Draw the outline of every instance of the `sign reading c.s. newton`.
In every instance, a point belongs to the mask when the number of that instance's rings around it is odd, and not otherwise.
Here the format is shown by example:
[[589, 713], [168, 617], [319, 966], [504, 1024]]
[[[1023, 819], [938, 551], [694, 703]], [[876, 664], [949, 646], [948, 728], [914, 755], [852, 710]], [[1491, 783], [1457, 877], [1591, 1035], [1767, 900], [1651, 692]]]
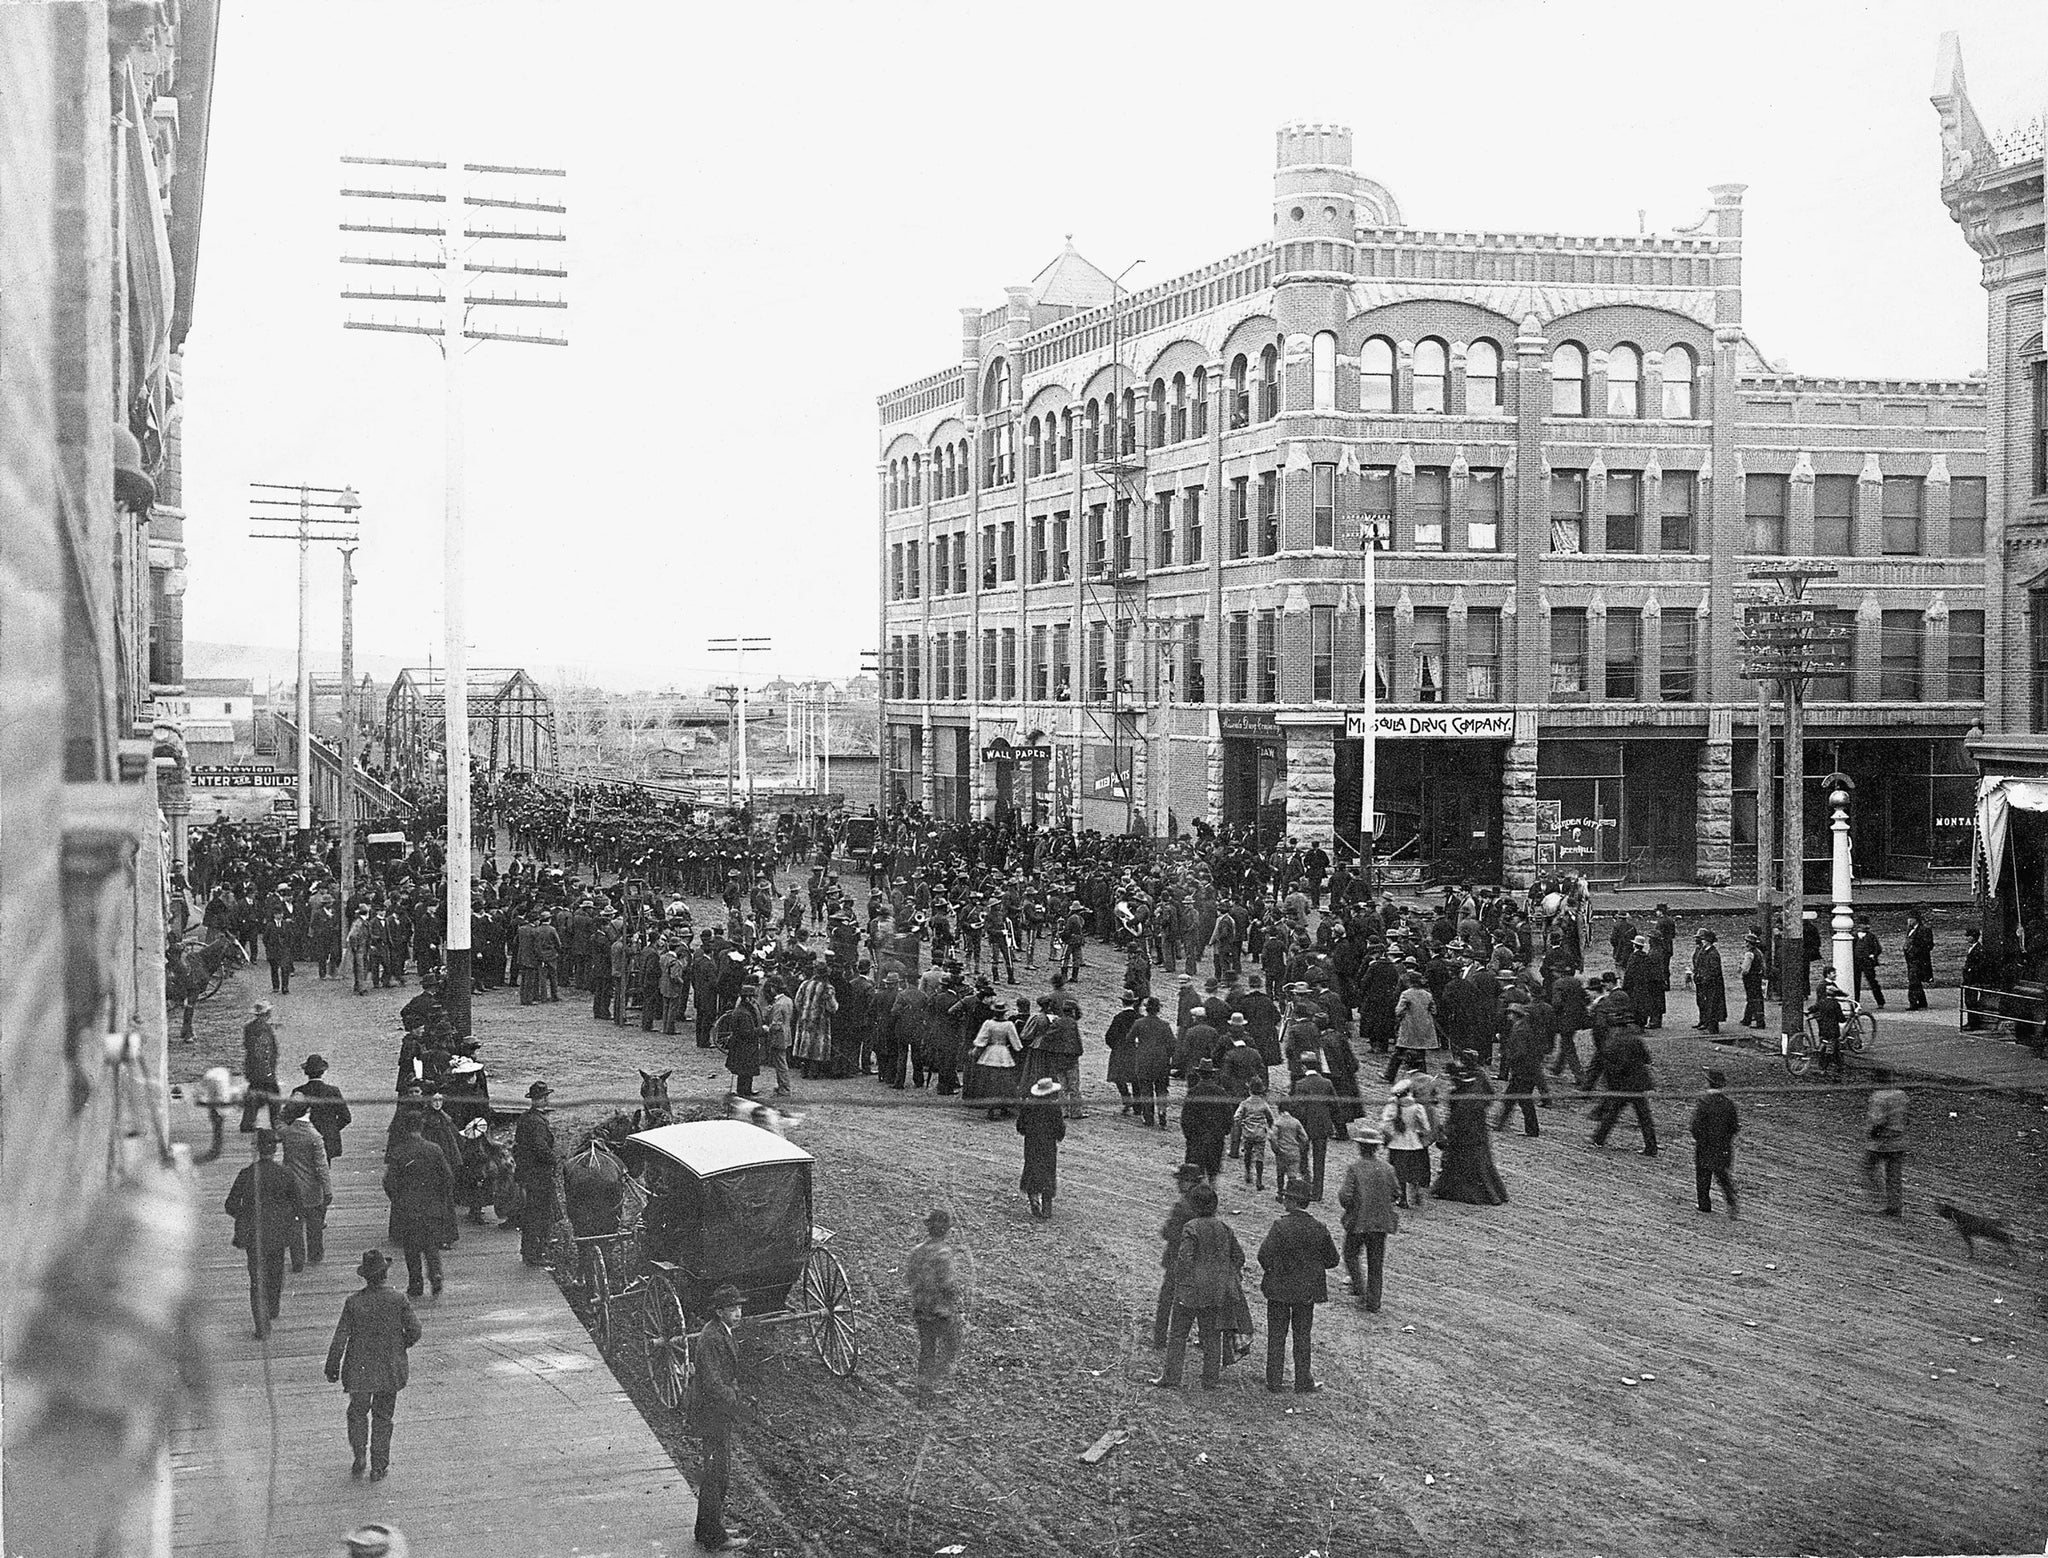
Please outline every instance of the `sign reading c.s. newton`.
[[[1370, 716], [1375, 739], [1424, 738], [1511, 740], [1514, 733], [1514, 713], [1508, 710], [1429, 713], [1405, 712], [1380, 712]], [[1345, 734], [1348, 739], [1363, 739], [1368, 717], [1363, 711], [1349, 711], [1345, 719]]]

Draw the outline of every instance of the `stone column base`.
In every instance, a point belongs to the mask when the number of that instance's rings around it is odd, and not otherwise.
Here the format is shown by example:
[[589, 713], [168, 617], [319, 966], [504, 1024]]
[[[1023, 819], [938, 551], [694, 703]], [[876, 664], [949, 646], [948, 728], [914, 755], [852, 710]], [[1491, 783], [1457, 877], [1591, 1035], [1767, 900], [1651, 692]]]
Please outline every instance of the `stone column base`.
[[1334, 837], [1335, 749], [1338, 727], [1319, 725], [1285, 727], [1286, 761], [1285, 789], [1288, 835], [1305, 844], [1312, 839], [1321, 841], [1327, 851]]
[[1535, 713], [1516, 713], [1514, 738], [1505, 751], [1502, 776], [1503, 811], [1502, 824], [1504, 884], [1516, 888], [1526, 888], [1534, 883], [1537, 867], [1536, 782], [1538, 750]]

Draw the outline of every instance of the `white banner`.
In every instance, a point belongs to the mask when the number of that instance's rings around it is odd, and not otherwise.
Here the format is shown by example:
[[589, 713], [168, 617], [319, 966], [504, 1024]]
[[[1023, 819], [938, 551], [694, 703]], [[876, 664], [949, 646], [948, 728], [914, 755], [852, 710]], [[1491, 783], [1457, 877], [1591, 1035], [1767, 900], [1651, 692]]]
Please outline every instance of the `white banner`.
[[[1426, 738], [1510, 740], [1514, 733], [1514, 712], [1509, 710], [1430, 713], [1380, 712], [1371, 716], [1374, 739]], [[1348, 739], [1363, 739], [1368, 717], [1363, 711], [1348, 711], [1345, 718], [1345, 734]]]

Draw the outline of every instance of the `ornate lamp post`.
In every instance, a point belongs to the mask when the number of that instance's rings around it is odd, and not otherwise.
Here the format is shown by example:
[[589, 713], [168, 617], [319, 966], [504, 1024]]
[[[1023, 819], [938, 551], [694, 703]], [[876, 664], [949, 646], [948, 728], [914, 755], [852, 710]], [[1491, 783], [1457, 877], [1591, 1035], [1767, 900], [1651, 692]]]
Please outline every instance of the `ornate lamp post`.
[[1855, 786], [1851, 777], [1837, 771], [1826, 779], [1832, 840], [1832, 961], [1837, 984], [1845, 991], [1855, 990], [1851, 834], [1849, 807]]

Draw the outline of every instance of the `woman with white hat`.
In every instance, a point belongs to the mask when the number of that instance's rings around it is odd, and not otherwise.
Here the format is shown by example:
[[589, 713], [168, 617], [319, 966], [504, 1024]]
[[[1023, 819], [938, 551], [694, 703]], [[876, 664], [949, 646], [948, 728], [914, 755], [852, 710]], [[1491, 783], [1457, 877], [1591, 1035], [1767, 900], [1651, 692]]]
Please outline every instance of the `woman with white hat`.
[[1063, 1088], [1057, 1079], [1046, 1075], [1031, 1085], [1019, 1111], [1016, 1128], [1024, 1140], [1024, 1163], [1019, 1185], [1028, 1198], [1034, 1218], [1049, 1220], [1057, 1183], [1058, 1144], [1064, 1139], [1065, 1125], [1061, 1107]]

